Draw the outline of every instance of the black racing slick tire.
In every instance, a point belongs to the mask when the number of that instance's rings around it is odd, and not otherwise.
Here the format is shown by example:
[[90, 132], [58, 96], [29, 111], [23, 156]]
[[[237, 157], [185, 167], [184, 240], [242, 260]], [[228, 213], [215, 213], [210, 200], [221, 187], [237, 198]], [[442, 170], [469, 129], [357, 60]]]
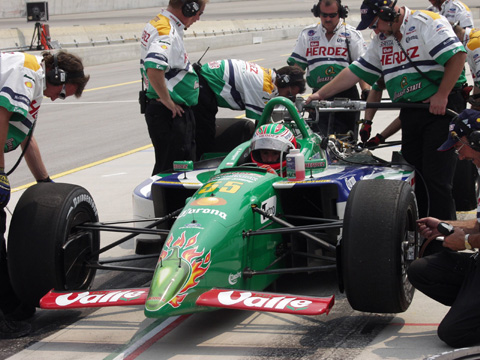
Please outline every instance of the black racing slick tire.
[[418, 255], [418, 245], [419, 237], [415, 227], [418, 216], [416, 200], [413, 190], [409, 184], [403, 181], [379, 179], [358, 181], [353, 187], [348, 199], [345, 212], [343, 235], [341, 242], [341, 259], [345, 291], [349, 302], [352, 308], [359, 311], [377, 313], [397, 313], [406, 311], [412, 301], [414, 290], [407, 277], [407, 269], [410, 264]]
[[75, 227], [88, 222], [98, 222], [97, 210], [93, 199], [87, 190], [76, 185], [57, 183], [41, 183], [28, 188], [20, 199], [14, 211], [9, 229], [7, 256], [10, 276], [13, 288], [21, 301], [29, 305], [38, 306], [40, 300], [50, 289], [61, 290], [80, 290], [87, 289], [94, 279], [96, 270], [86, 266], [88, 262], [98, 260], [98, 255], [92, 256], [99, 248], [100, 239], [99, 232], [95, 230], [80, 230]]

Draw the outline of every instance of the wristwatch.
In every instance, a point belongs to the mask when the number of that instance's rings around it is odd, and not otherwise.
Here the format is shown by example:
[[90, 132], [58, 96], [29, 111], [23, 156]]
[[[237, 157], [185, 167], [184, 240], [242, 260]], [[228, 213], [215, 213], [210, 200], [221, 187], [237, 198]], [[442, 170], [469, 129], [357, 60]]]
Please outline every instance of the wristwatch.
[[471, 234], [466, 234], [465, 237], [465, 248], [468, 250], [472, 250], [473, 248], [469, 242], [469, 240], [468, 242], [469, 236]]

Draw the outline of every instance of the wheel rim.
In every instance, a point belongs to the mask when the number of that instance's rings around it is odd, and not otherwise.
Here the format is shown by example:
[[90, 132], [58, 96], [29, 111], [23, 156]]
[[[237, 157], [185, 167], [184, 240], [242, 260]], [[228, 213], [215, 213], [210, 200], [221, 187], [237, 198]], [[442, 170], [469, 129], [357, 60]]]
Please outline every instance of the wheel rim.
[[95, 270], [87, 265], [99, 257], [92, 257], [92, 253], [98, 250], [99, 239], [99, 235], [98, 231], [88, 230], [77, 230], [75, 226], [86, 222], [90, 222], [91, 218], [87, 212], [79, 212], [72, 220], [72, 225], [69, 229], [70, 232], [66, 242], [63, 247], [63, 273], [65, 277], [63, 282], [66, 290], [71, 289], [84, 289], [88, 287], [95, 274]]
[[404, 233], [404, 237], [401, 246], [401, 276], [402, 286], [405, 294], [412, 293], [413, 287], [408, 279], [407, 272], [408, 268], [412, 262], [416, 259], [418, 253], [417, 242], [417, 233], [415, 229], [415, 220], [411, 208], [409, 208], [406, 217]]

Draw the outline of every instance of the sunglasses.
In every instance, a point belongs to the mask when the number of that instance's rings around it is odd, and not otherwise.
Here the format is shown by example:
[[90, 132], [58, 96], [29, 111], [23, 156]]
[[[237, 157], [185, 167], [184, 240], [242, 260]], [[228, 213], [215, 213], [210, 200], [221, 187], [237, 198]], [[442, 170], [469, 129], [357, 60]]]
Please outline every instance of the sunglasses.
[[457, 132], [452, 132], [451, 134], [454, 139], [457, 140], [457, 144], [459, 141], [462, 145], [454, 150], [455, 154], [458, 155], [460, 154], [461, 149], [465, 146], [469, 146], [469, 144], [463, 141], [456, 133]]
[[325, 18], [329, 17], [330, 18], [334, 18], [338, 16], [338, 12], [334, 13], [320, 13], [321, 16]]
[[379, 18], [378, 16], [376, 20], [371, 26], [370, 24], [369, 29], [375, 30], [376, 29], [378, 25]]
[[63, 86], [58, 96], [58, 98], [59, 98], [63, 100], [67, 97], [66, 92], [66, 84], [63, 84]]

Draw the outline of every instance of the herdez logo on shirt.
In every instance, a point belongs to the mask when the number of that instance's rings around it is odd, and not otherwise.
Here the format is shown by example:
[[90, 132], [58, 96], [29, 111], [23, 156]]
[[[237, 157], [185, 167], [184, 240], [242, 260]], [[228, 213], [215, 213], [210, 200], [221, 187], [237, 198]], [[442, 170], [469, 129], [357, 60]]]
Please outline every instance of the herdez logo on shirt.
[[[383, 66], [387, 65], [391, 65], [400, 64], [408, 60], [406, 55], [401, 51], [393, 52], [392, 50], [390, 53], [389, 49], [385, 48], [383, 49], [382, 50], [383, 54], [382, 55], [381, 62]], [[410, 59], [414, 59], [420, 57], [418, 53], [418, 46], [417, 46], [410, 48], [406, 49], [407, 54]]]
[[347, 48], [339, 47], [331, 47], [319, 46], [317, 47], [312, 47], [308, 48], [306, 52], [306, 56], [330, 56], [347, 57], [348, 52]]

